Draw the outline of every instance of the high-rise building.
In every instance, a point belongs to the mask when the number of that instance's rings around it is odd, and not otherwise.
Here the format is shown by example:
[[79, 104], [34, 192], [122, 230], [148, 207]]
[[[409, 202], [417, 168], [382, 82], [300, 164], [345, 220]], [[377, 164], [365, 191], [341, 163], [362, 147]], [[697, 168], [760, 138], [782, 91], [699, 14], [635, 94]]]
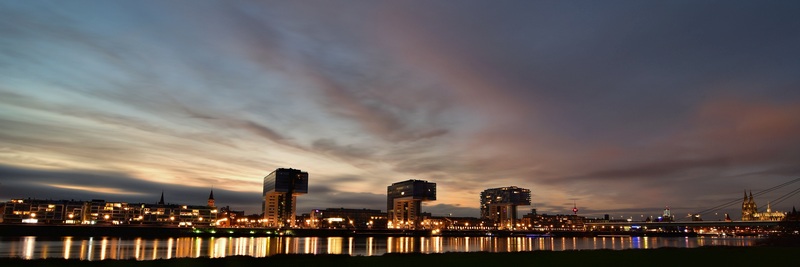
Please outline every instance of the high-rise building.
[[498, 228], [514, 229], [517, 217], [517, 206], [522, 205], [531, 205], [531, 190], [514, 186], [509, 187], [495, 188], [484, 190], [481, 194], [481, 218], [490, 220], [494, 222]]
[[296, 224], [295, 218], [296, 210], [296, 199], [298, 195], [304, 194], [308, 194], [308, 173], [300, 170], [288, 168], [279, 168], [268, 175], [264, 177], [263, 190], [262, 210], [264, 211], [264, 224], [268, 227], [294, 227]]
[[409, 180], [395, 183], [387, 187], [387, 206], [388, 224], [389, 228], [398, 228], [417, 229], [422, 221], [421, 215], [421, 202], [436, 200], [436, 184], [421, 180]]

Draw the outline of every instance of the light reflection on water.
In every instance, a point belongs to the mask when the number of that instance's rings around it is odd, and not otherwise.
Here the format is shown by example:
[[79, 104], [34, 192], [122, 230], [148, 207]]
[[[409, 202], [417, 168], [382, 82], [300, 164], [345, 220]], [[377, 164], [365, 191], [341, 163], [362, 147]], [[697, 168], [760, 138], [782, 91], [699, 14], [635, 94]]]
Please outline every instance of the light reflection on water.
[[520, 237], [215, 237], [208, 238], [194, 237], [187, 237], [152, 239], [137, 238], [133, 239], [111, 237], [83, 238], [66, 237], [59, 239], [50, 239], [29, 236], [18, 238], [0, 238], [0, 257], [18, 257], [26, 259], [51, 258], [78, 259], [84, 260], [129, 259], [145, 260], [196, 257], [223, 257], [237, 255], [264, 257], [277, 254], [344, 254], [370, 256], [388, 253], [495, 252], [512, 252], [546, 250], [552, 251], [606, 249], [618, 250], [625, 249], [650, 249], [664, 247], [690, 248], [713, 245], [736, 246], [752, 246], [758, 238], [752, 237], [545, 237], [536, 238]]

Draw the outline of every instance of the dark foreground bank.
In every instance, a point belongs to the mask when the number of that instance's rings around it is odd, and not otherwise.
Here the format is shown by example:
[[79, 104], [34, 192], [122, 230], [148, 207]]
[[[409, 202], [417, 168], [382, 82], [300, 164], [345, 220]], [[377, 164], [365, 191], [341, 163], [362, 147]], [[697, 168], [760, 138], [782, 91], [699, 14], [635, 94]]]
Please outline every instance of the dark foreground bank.
[[612, 266], [695, 266], [713, 263], [713, 266], [774, 266], [792, 266], [800, 261], [800, 247], [786, 247], [760, 246], [758, 247], [727, 247], [673, 248], [626, 250], [544, 251], [505, 253], [474, 252], [463, 253], [419, 254], [388, 254], [381, 256], [315, 255], [279, 255], [263, 258], [256, 258], [244, 256], [235, 256], [223, 258], [188, 258], [142, 261], [124, 260], [87, 261], [55, 259], [32, 260], [12, 259], [0, 259], [0, 266], [6, 267], [17, 266], [133, 266], [138, 267], [151, 266], [175, 267], [180, 266], [203, 267], [242, 266], [378, 266], [382, 267], [401, 266], [507, 266]]

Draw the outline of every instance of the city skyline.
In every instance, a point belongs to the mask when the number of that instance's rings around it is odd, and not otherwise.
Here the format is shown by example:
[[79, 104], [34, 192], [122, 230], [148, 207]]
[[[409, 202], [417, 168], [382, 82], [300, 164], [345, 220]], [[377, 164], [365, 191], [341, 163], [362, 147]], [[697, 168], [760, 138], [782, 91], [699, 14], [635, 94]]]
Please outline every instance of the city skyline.
[[[442, 1], [199, 2], [195, 3], [72, 1], [65, 3], [22, 1], [0, 3], [0, 169], [0, 198], [107, 199], [132, 202], [156, 202], [162, 190], [171, 203], [204, 203], [212, 187], [218, 204], [258, 214], [263, 177], [278, 168], [297, 168], [311, 174], [308, 193], [297, 200], [298, 214], [321, 208], [354, 208], [385, 209], [387, 184], [416, 178], [437, 184], [437, 201], [422, 204], [422, 210], [437, 215], [479, 216], [481, 190], [514, 185], [531, 190], [531, 206], [541, 213], [570, 214], [575, 202], [584, 216], [622, 216], [657, 215], [668, 205], [676, 217], [739, 198], [743, 189], [757, 192], [800, 177], [800, 49], [798, 3], [742, 1], [614, 1], [526, 2]], [[800, 201], [796, 196], [771, 208], [787, 212]], [[761, 206], [789, 191], [756, 197]], [[734, 204], [726, 213], [739, 214], [741, 209]]]

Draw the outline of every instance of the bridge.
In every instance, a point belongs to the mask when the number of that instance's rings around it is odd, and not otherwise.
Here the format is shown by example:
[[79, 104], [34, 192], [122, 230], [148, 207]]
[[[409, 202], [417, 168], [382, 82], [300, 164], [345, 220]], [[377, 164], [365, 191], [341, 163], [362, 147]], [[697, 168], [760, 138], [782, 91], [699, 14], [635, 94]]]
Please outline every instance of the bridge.
[[[748, 196], [745, 192], [744, 198], [735, 198], [710, 208], [692, 213], [687, 217], [681, 220], [653, 221], [616, 221], [588, 222], [584, 224], [582, 230], [586, 231], [619, 234], [638, 232], [674, 232], [721, 233], [743, 234], [750, 233], [755, 233], [759, 234], [772, 231], [779, 228], [784, 221], [776, 220], [779, 216], [773, 216], [767, 213], [763, 214], [760, 221], [758, 217], [748, 220], [732, 221], [728, 220], [710, 221], [693, 220], [704, 214], [710, 214], [731, 206], [740, 204], [744, 206], [748, 203], [741, 204], [748, 201]], [[756, 193], [750, 193], [749, 197], [751, 212], [755, 213], [759, 210], [769, 209], [770, 203], [774, 205], [793, 198], [800, 193], [800, 188], [796, 188], [756, 208], [752, 202], [754, 196], [762, 196], [766, 194], [791, 185], [800, 182], [800, 177]], [[793, 220], [797, 220], [795, 213]]]
[[717, 236], [726, 235], [736, 236], [759, 235], [768, 235], [787, 230], [780, 226], [784, 221], [675, 221], [671, 222], [607, 222], [585, 223], [583, 230], [589, 233], [593, 233], [597, 236], [610, 235], [619, 235], [628, 236], [641, 235], [645, 236], [652, 235], [656, 236], [660, 235], [675, 236], [704, 235], [713, 235]]
[[[706, 221], [692, 220], [700, 217], [704, 214], [710, 214], [731, 206], [742, 204], [742, 201], [747, 201], [748, 197], [745, 191], [744, 199], [740, 198], [736, 198], [713, 207], [700, 211], [694, 212], [687, 217], [676, 221], [671, 220], [667, 221], [619, 221], [589, 222], [584, 224], [585, 231], [629, 231], [632, 229], [674, 229], [679, 228], [692, 230], [705, 228], [734, 229], [768, 229], [772, 227], [779, 226], [782, 222], [774, 218], [764, 217], [769, 220], [761, 220], [755, 219], [744, 221]], [[754, 211], [768, 209], [770, 203], [774, 205], [790, 199], [796, 195], [800, 194], [800, 188], [796, 188], [757, 208], [753, 207]], [[751, 202], [754, 196], [762, 196], [766, 194], [791, 185], [800, 182], [800, 177], [792, 180], [761, 191], [754, 194], [751, 192], [749, 198]]]
[[[744, 199], [740, 198], [734, 198], [726, 202], [704, 210], [694, 212], [688, 217], [683, 219], [694, 217], [699, 217], [702, 215], [710, 214], [732, 206], [742, 204], [742, 201], [748, 199], [746, 192], [745, 191]], [[796, 195], [800, 194], [800, 186], [776, 198], [766, 202], [757, 207], [752, 207], [754, 212], [760, 210], [768, 209], [769, 205], [776, 205], [787, 200], [791, 200]], [[764, 190], [763, 190], [754, 194], [751, 191], [750, 196], [751, 201], [755, 197], [764, 196], [767, 194], [794, 184], [800, 182], [800, 177]]]
[[605, 228], [613, 227], [617, 228], [622, 227], [645, 227], [652, 228], [675, 227], [767, 227], [778, 226], [782, 221], [677, 221], [673, 222], [607, 222], [585, 223], [585, 228], [588, 230], [606, 227]]

